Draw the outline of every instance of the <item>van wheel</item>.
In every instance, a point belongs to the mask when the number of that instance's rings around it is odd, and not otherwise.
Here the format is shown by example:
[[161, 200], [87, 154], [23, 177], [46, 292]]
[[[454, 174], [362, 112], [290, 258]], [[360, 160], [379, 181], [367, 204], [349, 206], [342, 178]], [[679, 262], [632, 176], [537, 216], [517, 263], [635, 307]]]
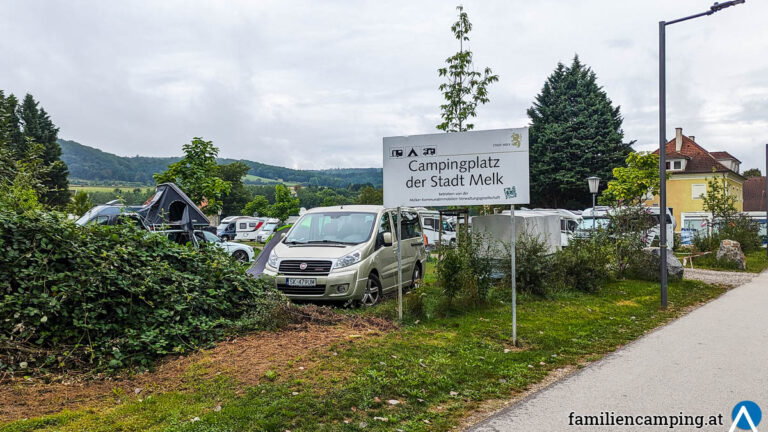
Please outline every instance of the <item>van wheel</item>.
[[364, 294], [360, 301], [360, 305], [364, 307], [369, 307], [379, 303], [382, 297], [382, 287], [379, 279], [376, 274], [373, 273], [369, 275]]
[[409, 288], [409, 290], [416, 289], [420, 287], [422, 279], [421, 267], [419, 265], [415, 265], [413, 271], [411, 284]]
[[237, 250], [239, 251], [235, 251], [232, 255], [233, 258], [239, 262], [244, 263], [248, 262], [248, 258], [247, 253], [241, 250]]

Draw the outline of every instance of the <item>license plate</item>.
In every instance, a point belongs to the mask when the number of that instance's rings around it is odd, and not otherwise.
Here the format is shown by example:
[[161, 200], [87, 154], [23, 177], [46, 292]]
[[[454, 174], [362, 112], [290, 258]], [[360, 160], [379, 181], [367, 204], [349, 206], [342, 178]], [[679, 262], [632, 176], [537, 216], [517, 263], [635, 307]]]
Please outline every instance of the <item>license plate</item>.
[[315, 278], [287, 278], [287, 286], [307, 287], [311, 287], [316, 286], [317, 283]]

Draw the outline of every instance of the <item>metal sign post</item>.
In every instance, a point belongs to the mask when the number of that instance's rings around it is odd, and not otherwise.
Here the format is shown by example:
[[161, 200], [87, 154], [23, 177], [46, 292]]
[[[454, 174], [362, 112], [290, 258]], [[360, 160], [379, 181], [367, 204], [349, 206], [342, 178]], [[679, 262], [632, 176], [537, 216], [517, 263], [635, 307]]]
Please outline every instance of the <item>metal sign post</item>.
[[402, 247], [401, 224], [402, 218], [401, 207], [397, 207], [397, 242], [398, 276], [398, 319], [402, 321], [403, 304], [402, 279]]
[[516, 272], [515, 249], [516, 238], [515, 221], [515, 207], [513, 203], [511, 206], [511, 240], [510, 244], [511, 266], [511, 278], [512, 300], [512, 321], [513, 345], [517, 347], [517, 333], [516, 310]]

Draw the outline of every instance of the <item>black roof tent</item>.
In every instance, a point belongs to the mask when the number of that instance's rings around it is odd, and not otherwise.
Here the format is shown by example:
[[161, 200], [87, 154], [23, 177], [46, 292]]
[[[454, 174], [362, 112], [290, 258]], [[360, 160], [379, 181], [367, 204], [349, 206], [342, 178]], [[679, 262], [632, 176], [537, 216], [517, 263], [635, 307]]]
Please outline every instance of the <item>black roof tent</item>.
[[211, 225], [209, 221], [199, 208], [190, 200], [190, 198], [173, 183], [164, 183], [157, 186], [155, 195], [151, 199], [149, 203], [142, 208], [136, 211], [144, 220], [147, 226], [152, 227], [165, 226], [169, 225], [178, 226], [183, 229], [192, 230], [196, 227]]

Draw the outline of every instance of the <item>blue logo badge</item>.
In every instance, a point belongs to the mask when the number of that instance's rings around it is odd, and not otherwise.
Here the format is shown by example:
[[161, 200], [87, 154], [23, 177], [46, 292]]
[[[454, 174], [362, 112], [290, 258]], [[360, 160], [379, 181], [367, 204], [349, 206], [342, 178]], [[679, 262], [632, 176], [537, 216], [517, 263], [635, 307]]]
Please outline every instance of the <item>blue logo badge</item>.
[[732, 415], [733, 423], [730, 429], [730, 432], [734, 431], [736, 427], [743, 430], [750, 430], [755, 431], [761, 420], [762, 414], [760, 407], [755, 402], [746, 400], [748, 401], [742, 401], [735, 405], [732, 411]]

